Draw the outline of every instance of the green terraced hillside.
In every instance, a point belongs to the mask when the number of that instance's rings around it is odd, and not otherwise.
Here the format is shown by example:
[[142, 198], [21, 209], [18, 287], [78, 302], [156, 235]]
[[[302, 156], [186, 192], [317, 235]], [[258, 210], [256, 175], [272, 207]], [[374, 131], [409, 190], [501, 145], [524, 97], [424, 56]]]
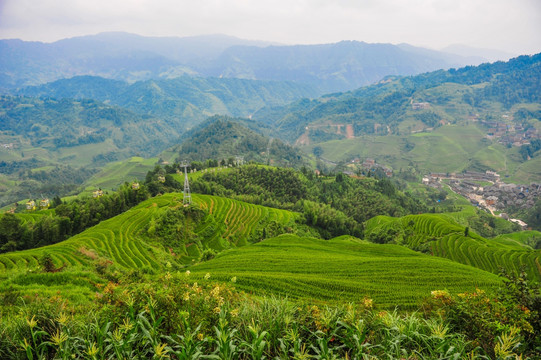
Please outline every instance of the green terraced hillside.
[[[365, 225], [365, 237], [371, 241], [383, 243], [392, 242], [408, 246], [413, 249], [429, 252], [434, 255], [450, 259], [459, 263], [470, 265], [497, 274], [502, 268], [509, 272], [518, 273], [523, 266], [530, 277], [536, 281], [541, 281], [541, 252], [519, 242], [505, 237], [500, 237], [494, 240], [484, 238], [470, 231], [465, 237], [465, 228], [457, 224], [452, 218], [457, 215], [437, 214], [424, 214], [420, 215], [410, 215], [399, 218], [393, 218], [385, 216], [378, 216], [367, 221]], [[517, 234], [514, 238], [520, 238]]]
[[208, 248], [219, 250], [261, 240], [271, 227], [276, 231], [294, 231], [297, 225], [295, 221], [300, 215], [288, 211], [268, 208], [219, 197], [204, 195], [192, 195], [193, 205], [208, 214], [201, 223], [191, 224], [178, 224], [177, 227], [194, 226], [197, 240], [179, 244], [176, 248], [182, 251], [174, 254], [148, 235], [152, 223], [168, 209], [182, 209], [182, 194], [171, 193], [147, 200], [130, 210], [118, 216], [105, 221], [63, 242], [45, 247], [31, 250], [9, 253], [0, 255], [0, 272], [38, 267], [39, 259], [46, 253], [50, 254], [56, 267], [71, 266], [80, 266], [85, 267], [101, 261], [128, 269], [160, 269], [168, 262], [186, 262], [198, 259], [203, 249]]
[[190, 267], [192, 277], [203, 278], [208, 272], [212, 279], [227, 281], [234, 279], [238, 289], [257, 294], [275, 294], [312, 301], [333, 302], [359, 302], [365, 297], [372, 298], [377, 305], [390, 306], [400, 304], [405, 307], [414, 307], [433, 290], [446, 289], [454, 293], [474, 290], [476, 286], [485, 289], [494, 288], [500, 281], [496, 275], [478, 269], [453, 262], [449, 260], [418, 253], [401, 246], [374, 244], [351, 237], [340, 237], [328, 241], [292, 235], [282, 235], [275, 238], [265, 240], [259, 243], [224, 252], [212, 260]]

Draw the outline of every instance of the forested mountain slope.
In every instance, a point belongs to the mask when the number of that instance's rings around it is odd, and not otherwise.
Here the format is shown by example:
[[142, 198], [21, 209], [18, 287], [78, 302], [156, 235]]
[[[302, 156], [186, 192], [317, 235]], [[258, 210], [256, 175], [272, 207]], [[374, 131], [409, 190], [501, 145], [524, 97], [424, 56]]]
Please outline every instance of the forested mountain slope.
[[309, 164], [308, 159], [300, 150], [277, 139], [266, 136], [261, 132], [272, 133], [272, 129], [266, 128], [258, 123], [243, 119], [237, 119], [219, 116], [210, 118], [202, 124], [182, 136], [181, 144], [171, 150], [178, 154], [179, 161], [186, 160], [206, 161], [208, 159], [227, 159], [241, 157], [244, 162], [252, 161], [271, 164], [278, 166], [290, 166], [298, 168]]
[[335, 161], [359, 158], [373, 158], [396, 169], [414, 166], [420, 171], [455, 172], [466, 170], [495, 170], [507, 175], [518, 175], [524, 182], [539, 180], [538, 153], [530, 149], [525, 153], [531, 153], [530, 158], [521, 155], [521, 147], [539, 138], [541, 131], [541, 54], [530, 56], [522, 56], [509, 61], [435, 72], [409, 77], [396, 78], [390, 77], [377, 84], [346, 93], [331, 94], [317, 99], [298, 101], [286, 107], [265, 108], [255, 114], [254, 118], [278, 128], [283, 139], [302, 145], [308, 145], [308, 151], [320, 145], [320, 156]]
[[158, 117], [184, 129], [202, 121], [208, 116], [216, 114], [246, 117], [265, 106], [284, 105], [301, 98], [317, 96], [317, 92], [311, 86], [282, 81], [260, 81], [222, 78], [205, 78], [182, 76], [174, 79], [141, 81], [132, 83], [92, 76], [79, 76], [68, 79], [64, 79], [38, 86], [24, 88], [16, 92], [21, 95], [35, 97], [57, 98], [92, 99], [123, 107], [139, 114]]

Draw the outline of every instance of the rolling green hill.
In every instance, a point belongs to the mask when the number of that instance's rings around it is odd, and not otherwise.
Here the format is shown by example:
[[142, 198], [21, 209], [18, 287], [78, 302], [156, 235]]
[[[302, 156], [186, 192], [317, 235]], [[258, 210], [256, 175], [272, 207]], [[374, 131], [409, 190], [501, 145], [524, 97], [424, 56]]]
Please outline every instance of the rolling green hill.
[[[245, 162], [253, 161], [261, 163], [267, 163], [279, 166], [300, 168], [302, 166], [308, 165], [309, 161], [305, 155], [296, 148], [284, 143], [280, 140], [264, 136], [258, 128], [258, 124], [247, 120], [218, 116], [213, 116], [195, 129], [183, 135], [182, 144], [172, 149], [178, 153], [178, 160], [203, 161], [210, 159], [227, 159], [242, 156]], [[252, 128], [243, 126], [246, 124]]]
[[[138, 115], [128, 110], [91, 100], [81, 100], [65, 99], [61, 100], [3, 96], [0, 100], [0, 170], [0, 207], [27, 198], [63, 196], [74, 193], [84, 182], [96, 172], [96, 167], [100, 167], [109, 162], [123, 160], [136, 154], [147, 155], [156, 154], [167, 147], [172, 139], [180, 135], [180, 129], [156, 118]], [[98, 186], [102, 184], [92, 183]]]
[[[182, 207], [182, 195], [172, 193], [150, 199], [116, 217], [105, 221], [63, 242], [42, 248], [0, 255], [0, 272], [5, 279], [14, 274], [36, 271], [45, 254], [49, 254], [55, 267], [68, 274], [80, 273], [95, 267], [130, 270], [135, 269], [151, 273], [165, 271], [170, 264], [190, 264], [200, 259], [214, 256], [213, 250], [223, 252], [216, 259], [190, 268], [196, 277], [202, 277], [209, 271], [216, 280], [227, 280], [236, 275], [239, 289], [261, 293], [277, 294], [306, 299], [310, 298], [320, 301], [352, 301], [364, 296], [373, 298], [377, 303], [387, 306], [399, 303], [406, 307], [415, 305], [432, 290], [444, 288], [454, 291], [467, 291], [479, 286], [490, 288], [500, 283], [495, 275], [443, 259], [426, 256], [397, 245], [378, 245], [348, 237], [326, 241], [304, 236], [317, 233], [297, 224], [300, 214], [207, 195], [193, 195], [194, 205], [188, 208]], [[286, 235], [270, 240], [263, 239], [290, 232], [301, 235]], [[65, 274], [65, 283], [72, 283], [75, 279]], [[18, 286], [32, 288], [32, 280]], [[60, 284], [52, 285], [47, 291], [54, 291]], [[50, 274], [51, 280], [61, 275]], [[79, 291], [86, 292], [89, 288], [83, 287]], [[248, 245], [263, 240], [257, 245]], [[241, 247], [237, 250], [222, 251]]]
[[[136, 114], [130, 111], [93, 100], [53, 99], [41, 99], [22, 97], [1, 96], [0, 101], [0, 142], [13, 144], [12, 151], [6, 153], [14, 156], [19, 160], [30, 159], [34, 157], [47, 163], [57, 161], [70, 164], [85, 165], [102, 160], [99, 155], [107, 160], [108, 153], [115, 153], [117, 158], [136, 152], [149, 154], [164, 149], [170, 139], [164, 139], [164, 132], [170, 135], [179, 134], [179, 130], [162, 120]], [[0, 156], [7, 154], [3, 151]]]
[[263, 242], [222, 253], [214, 259], [191, 268], [192, 275], [201, 278], [208, 273], [214, 278], [225, 282], [235, 277], [235, 286], [239, 289], [256, 294], [276, 294], [302, 300], [328, 302], [361, 301], [363, 297], [373, 298], [375, 303], [384, 306], [392, 306], [398, 304], [405, 308], [414, 306], [436, 289], [447, 289], [452, 292], [472, 291], [475, 287], [490, 288], [495, 287], [499, 282], [497, 276], [490, 273], [444, 259], [423, 255], [400, 246], [374, 244], [351, 237], [341, 237], [327, 241], [290, 235], [283, 235]]
[[[229, 199], [204, 195], [193, 195], [193, 211], [183, 212], [182, 194], [171, 193], [150, 199], [120, 215], [105, 221], [61, 243], [27, 251], [15, 252], [0, 255], [0, 268], [2, 272], [36, 267], [44, 253], [50, 254], [56, 267], [71, 266], [83, 268], [97, 261], [102, 261], [126, 269], [140, 269], [145, 268], [157, 270], [163, 269], [167, 261], [189, 263], [193, 260], [198, 260], [205, 249], [223, 250], [232, 246], [240, 246], [263, 239], [272, 235], [301, 229], [295, 222], [301, 215], [292, 212], [249, 204]], [[162, 236], [162, 231], [170, 231], [167, 238]], [[176, 242], [165, 244], [170, 238], [175, 238]], [[174, 217], [176, 213], [184, 213], [179, 217]], [[168, 216], [173, 216], [173, 222], [169, 221]], [[32, 215], [24, 215], [30, 219]]]
[[78, 195], [85, 194], [90, 195], [90, 193], [98, 188], [105, 190], [112, 190], [116, 189], [125, 182], [130, 182], [134, 180], [143, 181], [148, 171], [152, 170], [155, 165], [159, 160], [157, 157], [149, 158], [135, 157], [121, 161], [109, 163], [98, 172], [86, 180], [83, 185], [85, 187], [85, 191]]

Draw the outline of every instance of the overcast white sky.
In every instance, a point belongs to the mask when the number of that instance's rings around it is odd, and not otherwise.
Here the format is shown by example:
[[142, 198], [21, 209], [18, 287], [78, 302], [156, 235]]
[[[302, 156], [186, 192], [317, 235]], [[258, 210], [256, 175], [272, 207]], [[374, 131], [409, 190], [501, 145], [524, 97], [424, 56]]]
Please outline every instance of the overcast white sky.
[[49, 42], [69, 37], [92, 34], [107, 31], [123, 31], [152, 36], [186, 36], [221, 33], [247, 39], [272, 41], [287, 44], [311, 44], [336, 42], [342, 40], [356, 40], [370, 42], [405, 43], [439, 49], [451, 44], [463, 44], [476, 47], [496, 49], [516, 54], [531, 54], [541, 52], [541, 0], [226, 0], [17, 0], [0, 0], [0, 39], [16, 38]]

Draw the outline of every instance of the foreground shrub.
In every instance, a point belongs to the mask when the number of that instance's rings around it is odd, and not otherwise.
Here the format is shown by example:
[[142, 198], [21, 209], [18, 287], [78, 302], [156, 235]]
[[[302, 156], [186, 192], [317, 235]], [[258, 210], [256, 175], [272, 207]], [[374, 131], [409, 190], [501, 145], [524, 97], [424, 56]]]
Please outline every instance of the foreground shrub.
[[[356, 303], [332, 306], [296, 303], [283, 298], [268, 297], [254, 298], [235, 291], [233, 280], [227, 284], [212, 282], [210, 274], [194, 283], [188, 271], [140, 278], [125, 277], [101, 286], [94, 305], [81, 308], [58, 297], [47, 299], [38, 297], [21, 302], [15, 307], [3, 307], [0, 320], [0, 358], [13, 359], [202, 359], [250, 359], [295, 358], [334, 359], [338, 358], [361, 359], [471, 359], [506, 358], [521, 353], [534, 354], [529, 347], [520, 344], [530, 329], [526, 317], [504, 318], [508, 313], [496, 315], [493, 311], [504, 309], [494, 305], [482, 291], [453, 297], [445, 291], [435, 291], [432, 298], [425, 307], [426, 313], [407, 314], [375, 309], [372, 299], [365, 298]], [[500, 327], [494, 327], [494, 318], [500, 319]]]
[[506, 278], [504, 285], [495, 297], [478, 288], [474, 292], [457, 294], [455, 297], [444, 290], [437, 290], [432, 292], [432, 297], [424, 303], [425, 313], [429, 316], [439, 315], [447, 321], [452, 331], [464, 334], [466, 338], [482, 348], [486, 354], [492, 358], [506, 358], [526, 354], [536, 357], [541, 356], [541, 340], [539, 336], [541, 329], [540, 315], [541, 311], [541, 298], [538, 285], [528, 283], [525, 271], [516, 276], [504, 274]]

